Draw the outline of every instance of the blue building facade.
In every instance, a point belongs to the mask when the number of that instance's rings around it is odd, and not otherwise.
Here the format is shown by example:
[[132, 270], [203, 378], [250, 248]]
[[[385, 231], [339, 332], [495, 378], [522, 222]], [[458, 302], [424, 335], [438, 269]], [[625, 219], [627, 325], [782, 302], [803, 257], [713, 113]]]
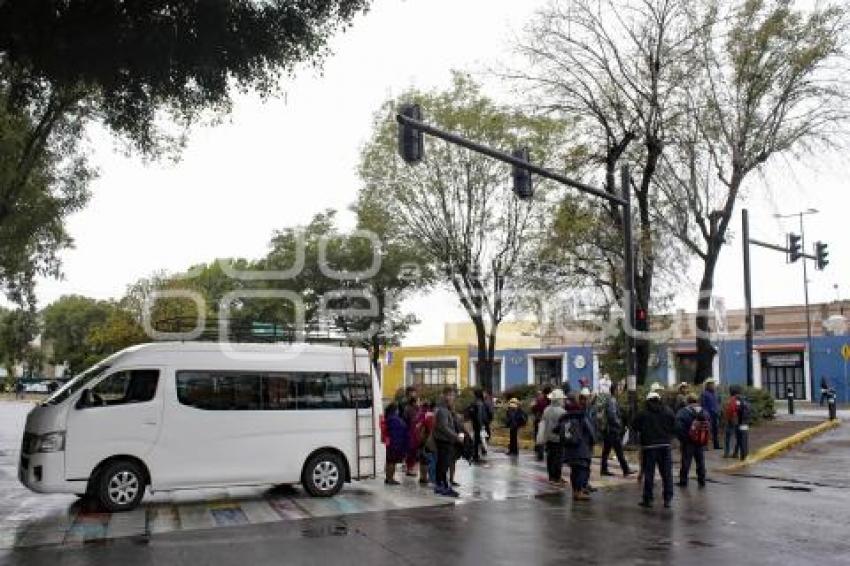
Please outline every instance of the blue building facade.
[[[850, 354], [850, 336], [814, 336], [810, 353], [805, 335], [770, 338], [761, 337], [754, 340], [753, 363], [754, 386], [770, 390], [776, 399], [784, 399], [789, 389], [794, 391], [795, 398], [819, 401], [821, 379], [825, 377], [830, 386], [836, 390], [838, 401], [842, 403], [850, 402], [850, 359], [845, 359], [842, 352]], [[591, 345], [577, 345], [545, 348], [516, 348], [497, 350], [495, 354], [494, 391], [500, 392], [522, 385], [537, 385], [569, 383], [575, 390], [583, 378], [595, 388], [601, 376], [598, 360], [602, 350]], [[683, 381], [695, 383], [696, 351], [694, 341], [656, 345], [650, 356], [647, 381], [669, 386]], [[746, 384], [745, 340], [737, 338], [715, 342], [717, 348], [712, 375], [723, 385]], [[469, 383], [478, 383], [474, 363], [475, 349], [470, 354]]]

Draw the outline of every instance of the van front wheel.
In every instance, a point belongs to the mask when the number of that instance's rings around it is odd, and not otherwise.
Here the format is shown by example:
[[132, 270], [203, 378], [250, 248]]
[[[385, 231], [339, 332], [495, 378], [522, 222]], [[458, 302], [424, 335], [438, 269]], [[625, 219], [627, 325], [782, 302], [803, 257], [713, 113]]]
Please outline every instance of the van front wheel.
[[144, 495], [145, 485], [144, 473], [138, 465], [130, 461], [116, 461], [105, 466], [98, 476], [96, 490], [97, 500], [104, 509], [110, 512], [119, 512], [134, 509], [139, 503]]
[[341, 458], [335, 453], [327, 451], [318, 453], [310, 458], [305, 466], [302, 476], [302, 483], [305, 489], [312, 497], [330, 497], [338, 493], [342, 488], [344, 480], [344, 465]]

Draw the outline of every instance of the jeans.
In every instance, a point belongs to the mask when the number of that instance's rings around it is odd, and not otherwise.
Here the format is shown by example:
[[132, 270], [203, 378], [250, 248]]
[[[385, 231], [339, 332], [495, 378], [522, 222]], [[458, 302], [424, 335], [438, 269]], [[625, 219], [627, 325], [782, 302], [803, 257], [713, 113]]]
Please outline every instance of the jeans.
[[679, 477], [679, 483], [683, 485], [687, 485], [692, 460], [696, 460], [696, 468], [698, 483], [701, 485], [705, 484], [706, 479], [705, 458], [705, 448], [684, 439], [681, 444], [681, 463]]
[[643, 451], [643, 501], [651, 501], [653, 498], [653, 493], [655, 470], [657, 465], [662, 480], [663, 490], [663, 498], [665, 503], [671, 501], [673, 496], [672, 458], [671, 447], [667, 446], [660, 447], [646, 448]]
[[448, 489], [450, 485], [448, 476], [451, 463], [454, 457], [454, 451], [452, 443], [441, 442], [437, 442], [437, 449], [435, 469], [435, 485], [436, 489]]
[[580, 462], [574, 461], [570, 463], [570, 480], [573, 492], [584, 490], [588, 488], [590, 476], [590, 460], [585, 460]]
[[546, 447], [546, 459], [548, 475], [550, 481], [559, 481], [562, 479], [563, 449], [562, 445], [558, 442], [547, 442]]
[[710, 431], [714, 449], [720, 449], [719, 426], [719, 415], [715, 414], [709, 414]]
[[619, 433], [606, 435], [603, 441], [603, 446], [601, 456], [601, 471], [606, 472], [608, 469], [608, 460], [611, 450], [613, 449], [617, 459], [624, 474], [629, 473], [629, 467], [624, 455], [622, 440], [622, 437]]
[[748, 455], [748, 450], [749, 428], [746, 424], [744, 427], [740, 426], [736, 427], [736, 452], [740, 452], [740, 459], [745, 460]]
[[733, 435], [734, 435], [736, 443], [733, 454], [734, 457], [738, 457], [740, 443], [738, 426], [727, 423], [725, 427], [724, 458], [730, 456], [731, 443]]

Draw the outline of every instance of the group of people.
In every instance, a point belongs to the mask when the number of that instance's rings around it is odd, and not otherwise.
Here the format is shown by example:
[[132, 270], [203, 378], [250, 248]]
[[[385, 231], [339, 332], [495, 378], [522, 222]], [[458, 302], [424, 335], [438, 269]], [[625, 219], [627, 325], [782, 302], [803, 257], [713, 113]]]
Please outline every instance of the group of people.
[[[643, 409], [629, 423], [618, 401], [619, 384], [609, 382], [595, 394], [585, 385], [576, 393], [567, 386], [555, 389], [548, 386], [539, 391], [531, 408], [537, 459], [546, 461], [549, 483], [559, 487], [570, 485], [574, 501], [591, 499], [590, 471], [595, 444], [602, 443], [600, 472], [604, 477], [613, 475], [607, 464], [613, 451], [625, 478], [634, 474], [624, 454], [623, 444], [626, 431], [637, 436], [640, 447], [640, 475], [643, 488], [640, 506], [652, 507], [656, 468], [661, 478], [664, 507], [669, 507], [673, 494], [672, 450], [675, 438], [681, 451], [678, 486], [687, 487], [691, 468], [695, 463], [698, 486], [706, 486], [705, 452], [710, 442], [714, 449], [720, 449], [720, 428], [725, 430], [724, 457], [746, 458], [751, 408], [740, 387], [731, 385], [728, 399], [721, 403], [715, 379], [709, 378], [699, 396], [691, 392], [689, 383], [680, 384], [674, 401], [666, 404], [662, 398], [660, 385], [652, 384]], [[454, 476], [456, 462], [462, 457], [473, 463], [480, 462], [487, 452], [486, 438], [490, 437], [495, 408], [492, 399], [480, 389], [475, 389], [473, 401], [462, 415], [455, 410], [455, 388], [445, 387], [436, 405], [421, 403], [415, 387], [408, 387], [402, 400], [387, 407], [382, 431], [387, 448], [386, 485], [398, 485], [395, 475], [399, 466], [404, 465], [406, 476], [418, 476], [422, 485], [433, 484], [435, 493], [458, 498]], [[514, 456], [519, 453], [518, 433], [529, 421], [517, 398], [511, 398], [503, 422], [510, 435], [507, 453]], [[569, 466], [569, 482], [563, 478], [563, 465]], [[471, 431], [467, 430], [464, 417], [470, 422]]]
[[443, 391], [440, 400], [436, 405], [421, 402], [415, 387], [407, 387], [403, 399], [386, 407], [382, 424], [382, 435], [386, 448], [386, 473], [385, 484], [393, 486], [401, 484], [395, 477], [399, 466], [403, 465], [407, 476], [418, 477], [421, 485], [433, 484], [435, 494], [458, 498], [458, 493], [454, 488], [458, 486], [454, 479], [456, 463], [462, 456], [474, 461], [480, 460], [483, 448], [481, 444], [482, 433], [490, 426], [489, 422], [479, 418], [472, 426], [478, 430], [474, 440], [466, 430], [463, 417], [455, 411], [455, 389], [447, 386]]

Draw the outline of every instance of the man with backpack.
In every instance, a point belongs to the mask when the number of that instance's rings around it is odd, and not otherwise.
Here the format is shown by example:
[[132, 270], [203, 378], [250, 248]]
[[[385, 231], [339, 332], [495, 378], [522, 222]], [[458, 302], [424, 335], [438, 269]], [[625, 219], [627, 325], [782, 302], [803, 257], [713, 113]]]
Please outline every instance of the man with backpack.
[[658, 467], [662, 480], [664, 508], [669, 508], [673, 495], [672, 460], [671, 443], [675, 427], [675, 416], [670, 408], [663, 404], [660, 395], [657, 391], [652, 391], [648, 394], [645, 408], [635, 417], [634, 428], [640, 439], [642, 458], [643, 495], [639, 505], [647, 508], [652, 506], [655, 468]]
[[730, 454], [732, 458], [746, 459], [748, 452], [748, 432], [751, 419], [751, 407], [739, 385], [731, 385], [730, 390], [730, 396], [723, 408], [723, 418], [725, 430], [724, 458], [729, 458], [732, 439], [734, 435], [735, 443], [734, 451]]
[[707, 413], [700, 405], [697, 398], [694, 394], [689, 394], [686, 400], [688, 405], [679, 410], [676, 416], [676, 431], [680, 442], [681, 452], [681, 462], [678, 486], [687, 487], [689, 474], [692, 461], [696, 461], [697, 480], [700, 488], [704, 488], [706, 484], [705, 449], [708, 444], [710, 435], [710, 426]]
[[570, 467], [570, 481], [574, 501], [584, 501], [590, 499], [590, 488], [589, 483], [591, 462], [596, 433], [590, 410], [590, 391], [586, 388], [582, 388], [577, 401], [573, 392], [568, 396], [565, 406], [566, 411], [561, 418], [559, 433], [564, 452], [564, 459]]
[[615, 475], [608, 470], [608, 459], [613, 448], [625, 478], [634, 472], [630, 470], [627, 460], [625, 459], [622, 440], [624, 432], [623, 420], [619, 404], [616, 396], [619, 391], [619, 383], [612, 383], [610, 387], [610, 395], [601, 392], [597, 397], [597, 409], [596, 413], [598, 434], [602, 436], [603, 442], [600, 471], [602, 476], [611, 476]]

